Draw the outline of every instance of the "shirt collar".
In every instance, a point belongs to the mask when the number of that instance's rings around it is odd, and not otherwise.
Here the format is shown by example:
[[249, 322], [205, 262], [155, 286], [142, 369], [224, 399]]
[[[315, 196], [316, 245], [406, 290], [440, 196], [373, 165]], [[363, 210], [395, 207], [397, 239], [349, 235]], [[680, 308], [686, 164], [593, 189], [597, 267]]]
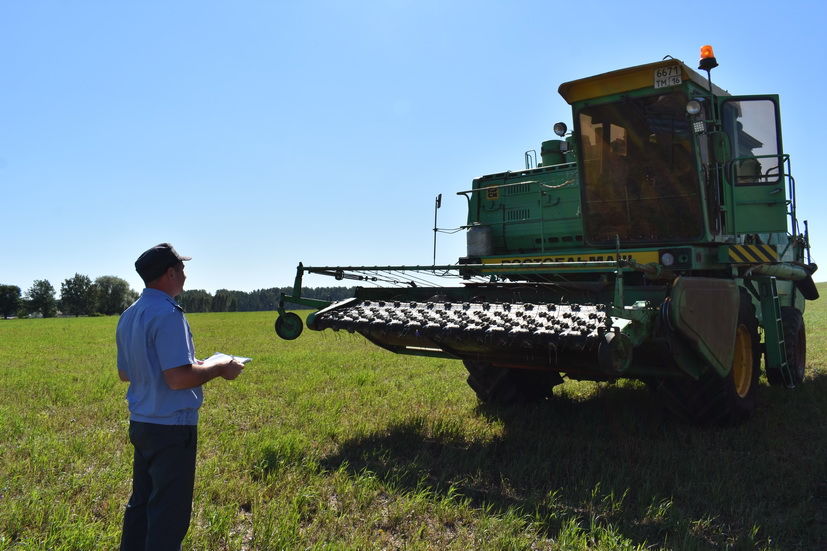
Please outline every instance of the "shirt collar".
[[142, 295], [155, 300], [165, 300], [173, 305], [178, 309], [183, 311], [182, 307], [175, 301], [175, 299], [168, 294], [166, 292], [151, 288], [144, 288]]

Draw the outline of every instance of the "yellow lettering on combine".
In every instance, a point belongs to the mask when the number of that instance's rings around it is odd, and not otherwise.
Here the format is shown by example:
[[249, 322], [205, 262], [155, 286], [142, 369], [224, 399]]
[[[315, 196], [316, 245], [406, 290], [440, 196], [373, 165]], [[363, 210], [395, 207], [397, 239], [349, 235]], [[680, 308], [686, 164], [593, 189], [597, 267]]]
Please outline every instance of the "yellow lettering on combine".
[[[582, 255], [535, 257], [483, 258], [481, 263], [491, 265], [490, 270], [495, 270], [497, 265], [518, 265], [542, 263], [551, 263], [562, 264], [586, 262], [615, 262], [618, 255], [610, 253], [600, 253], [592, 255]], [[633, 260], [642, 264], [656, 262], [659, 260], [657, 251], [641, 251], [637, 252], [627, 252], [621, 253], [620, 258], [624, 260]], [[585, 267], [581, 267], [567, 268], [564, 266], [544, 268], [545, 270], [589, 269]], [[531, 266], [525, 266], [526, 270], [534, 268]]]

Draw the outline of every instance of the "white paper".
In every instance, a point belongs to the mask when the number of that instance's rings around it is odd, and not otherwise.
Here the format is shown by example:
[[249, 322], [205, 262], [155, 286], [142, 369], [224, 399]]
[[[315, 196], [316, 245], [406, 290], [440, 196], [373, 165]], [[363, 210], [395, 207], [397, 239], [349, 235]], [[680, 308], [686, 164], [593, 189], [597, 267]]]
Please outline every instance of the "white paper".
[[210, 357], [203, 360], [205, 363], [210, 362], [220, 363], [224, 363], [231, 360], [234, 360], [243, 364], [250, 362], [253, 358], [230, 355], [224, 353], [216, 352]]

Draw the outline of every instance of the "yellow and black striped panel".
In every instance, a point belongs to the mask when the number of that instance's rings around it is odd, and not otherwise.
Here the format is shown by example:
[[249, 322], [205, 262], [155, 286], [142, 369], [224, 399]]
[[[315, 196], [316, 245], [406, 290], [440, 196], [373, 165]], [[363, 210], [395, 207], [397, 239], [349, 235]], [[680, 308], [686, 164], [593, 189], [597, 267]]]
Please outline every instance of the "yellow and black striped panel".
[[728, 247], [728, 254], [730, 262], [741, 264], [747, 263], [750, 264], [755, 263], [778, 262], [778, 255], [774, 246], [766, 244], [754, 244], [752, 245], [732, 245]]

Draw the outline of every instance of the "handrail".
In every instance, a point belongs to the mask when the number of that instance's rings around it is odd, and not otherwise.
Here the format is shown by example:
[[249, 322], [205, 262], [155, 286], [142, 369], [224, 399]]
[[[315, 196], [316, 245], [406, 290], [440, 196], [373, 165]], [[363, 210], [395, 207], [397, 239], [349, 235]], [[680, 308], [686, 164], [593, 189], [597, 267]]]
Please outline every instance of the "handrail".
[[[785, 179], [792, 179], [790, 173], [789, 154], [782, 153], [767, 155], [753, 155], [734, 158], [724, 163], [724, 172], [729, 181], [728, 192], [731, 208], [728, 214], [731, 226], [735, 230], [737, 223], [736, 192], [737, 188], [775, 185], [784, 184]], [[779, 172], [776, 180], [772, 182], [767, 181], [763, 182], [743, 183], [739, 183], [737, 174], [736, 165], [738, 161], [763, 159], [766, 158], [775, 158], [779, 160], [777, 165]], [[781, 172], [782, 166], [786, 166], [787, 170], [783, 173]], [[793, 221], [792, 226], [797, 227], [793, 213]], [[794, 197], [792, 201], [793, 206], [792, 211], [794, 214]], [[765, 178], [763, 175], [758, 178]]]
[[526, 170], [531, 170], [537, 166], [537, 155], [536, 150], [532, 149], [525, 152], [524, 156], [525, 158]]
[[457, 195], [465, 195], [477, 192], [528, 184], [538, 184], [542, 187], [549, 189], [557, 189], [571, 185], [576, 183], [576, 179], [572, 178], [562, 183], [563, 184], [553, 185], [545, 184], [537, 180], [528, 180], [519, 182], [515, 182], [503, 184], [499, 184], [461, 191], [456, 192]]
[[472, 189], [471, 190], [461, 191], [457, 192], [457, 195], [465, 195], [471, 193], [490, 190], [529, 184], [539, 184], [540, 182], [536, 180], [530, 180], [526, 181], [518, 182], [513, 183], [501, 184]]
[[[781, 172], [781, 166], [789, 164], [789, 155], [784, 153], [779, 154], [761, 155], [753, 155], [738, 157], [732, 159], [726, 163], [732, 182], [736, 186], [750, 186], [773, 185], [784, 180], [785, 174]], [[763, 174], [751, 177], [755, 182], [738, 183], [737, 167], [738, 161], [758, 160], [761, 159], [778, 159], [777, 167], [772, 167], [768, 170], [776, 170], [780, 171], [777, 175]], [[772, 176], [773, 180], [769, 180]]]
[[788, 196], [791, 202], [790, 205], [791, 228], [793, 235], [797, 236], [799, 234], [799, 230], [796, 212], [796, 196], [795, 181], [791, 171], [791, 161], [789, 155], [785, 155], [785, 160], [784, 164], [786, 165], [785, 176], [788, 180]]

